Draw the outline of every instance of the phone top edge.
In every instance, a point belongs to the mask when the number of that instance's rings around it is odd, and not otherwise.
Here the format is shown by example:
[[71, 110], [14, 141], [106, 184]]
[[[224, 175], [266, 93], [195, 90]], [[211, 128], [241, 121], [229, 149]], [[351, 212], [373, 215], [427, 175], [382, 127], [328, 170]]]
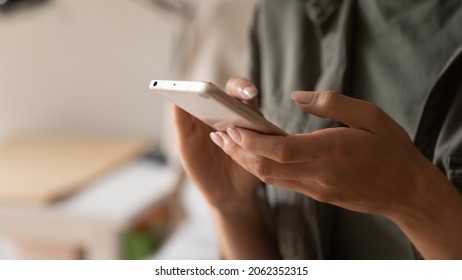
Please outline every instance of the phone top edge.
[[151, 90], [162, 91], [180, 91], [184, 92], [191, 91], [198, 92], [202, 91], [211, 85], [213, 84], [209, 82], [195, 81], [191, 81], [169, 80], [151, 80], [149, 87]]

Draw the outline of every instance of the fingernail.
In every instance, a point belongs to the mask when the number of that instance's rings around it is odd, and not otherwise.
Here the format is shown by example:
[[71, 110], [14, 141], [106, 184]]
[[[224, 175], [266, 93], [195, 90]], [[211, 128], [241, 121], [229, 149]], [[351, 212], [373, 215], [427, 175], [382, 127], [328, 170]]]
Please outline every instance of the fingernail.
[[235, 143], [240, 143], [242, 138], [240, 132], [235, 128], [227, 128], [227, 133], [230, 137]]
[[242, 89], [242, 93], [246, 98], [251, 99], [255, 97], [258, 93], [257, 89], [253, 87], [246, 87]]
[[315, 94], [315, 92], [307, 91], [296, 91], [291, 94], [291, 98], [295, 101], [302, 104], [309, 104], [313, 101]]
[[218, 146], [221, 148], [225, 147], [224, 146], [224, 141], [222, 137], [217, 133], [216, 132], [212, 132], [211, 134], [210, 132], [210, 137], [213, 142]]

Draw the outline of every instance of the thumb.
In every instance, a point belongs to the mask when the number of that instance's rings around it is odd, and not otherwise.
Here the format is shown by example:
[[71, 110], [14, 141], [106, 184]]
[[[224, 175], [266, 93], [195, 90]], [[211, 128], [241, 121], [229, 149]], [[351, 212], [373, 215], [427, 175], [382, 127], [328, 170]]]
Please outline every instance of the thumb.
[[394, 122], [390, 117], [377, 106], [371, 103], [361, 100], [352, 98], [335, 92], [329, 91], [314, 92], [306, 91], [296, 91], [292, 93], [291, 97], [304, 111], [323, 118], [328, 118], [337, 120], [351, 127], [373, 132], [378, 130], [382, 127], [384, 127], [384, 123]]

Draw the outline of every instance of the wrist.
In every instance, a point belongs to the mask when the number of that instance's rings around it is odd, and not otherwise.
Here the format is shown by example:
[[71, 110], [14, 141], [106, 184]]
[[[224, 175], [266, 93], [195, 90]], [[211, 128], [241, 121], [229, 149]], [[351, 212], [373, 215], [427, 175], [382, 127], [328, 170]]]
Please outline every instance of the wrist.
[[452, 185], [440, 170], [430, 162], [424, 162], [423, 167], [416, 168], [413, 176], [414, 180], [411, 185], [412, 185], [411, 192], [406, 195], [406, 199], [400, 200], [398, 204], [393, 207], [391, 212], [386, 216], [398, 224], [407, 224], [407, 225], [427, 223], [431, 221], [438, 220], [441, 214], [439, 213], [444, 207], [450, 198], [454, 196], [455, 189]]
[[388, 216], [388, 217], [399, 226], [425, 258], [437, 259], [460, 258], [461, 245], [459, 239], [462, 232], [462, 196], [445, 176], [442, 172], [429, 162], [427, 166], [420, 175], [419, 184], [414, 186], [415, 191], [412, 198], [407, 205], [398, 206], [395, 212]]
[[256, 191], [255, 194], [240, 200], [231, 200], [224, 204], [212, 206], [212, 211], [219, 239], [222, 257], [226, 259], [280, 259], [275, 234], [270, 221], [265, 213], [263, 204]]

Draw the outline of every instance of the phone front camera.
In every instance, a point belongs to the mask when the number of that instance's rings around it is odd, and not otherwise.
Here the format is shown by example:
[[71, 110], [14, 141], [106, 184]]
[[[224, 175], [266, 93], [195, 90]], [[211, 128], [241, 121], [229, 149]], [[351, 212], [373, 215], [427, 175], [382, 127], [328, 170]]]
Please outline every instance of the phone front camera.
[[153, 85], [154, 87], [157, 86], [158, 82], [156, 80]]

